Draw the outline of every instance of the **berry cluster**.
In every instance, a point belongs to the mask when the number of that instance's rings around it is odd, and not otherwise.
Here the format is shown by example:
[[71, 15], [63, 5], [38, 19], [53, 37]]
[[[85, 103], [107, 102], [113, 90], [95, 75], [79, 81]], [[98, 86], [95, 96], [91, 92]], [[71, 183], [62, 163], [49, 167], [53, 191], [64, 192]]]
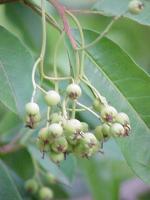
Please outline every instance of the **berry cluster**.
[[[48, 121], [47, 126], [43, 127], [39, 132], [37, 141], [37, 145], [40, 150], [43, 154], [47, 153], [50, 157], [53, 162], [58, 164], [66, 158], [67, 154], [72, 153], [78, 156], [88, 158], [100, 151], [102, 147], [102, 143], [107, 139], [112, 136], [128, 136], [130, 129], [130, 124], [128, 116], [124, 113], [118, 113], [115, 108], [109, 105], [108, 104], [105, 98], [101, 96], [94, 101], [91, 111], [97, 115], [100, 120], [104, 123], [96, 127], [94, 133], [90, 132], [88, 124], [84, 122], [80, 122], [79, 120], [75, 118], [75, 114], [72, 118], [72, 114], [75, 110], [71, 109], [71, 114], [69, 109], [67, 109], [67, 103], [64, 104], [64, 101], [69, 103], [78, 103], [77, 99], [81, 96], [82, 92], [80, 87], [77, 83], [73, 83], [68, 85], [66, 89], [64, 100], [61, 105], [61, 97], [57, 91], [51, 90], [45, 94], [45, 101], [49, 109], [53, 111], [54, 110], [59, 109], [59, 111], [49, 112], [48, 115]], [[27, 126], [31, 128], [35, 127], [38, 121], [36, 119], [40, 117], [39, 109], [38, 105], [33, 102], [26, 104], [26, 112], [29, 120], [26, 121]], [[63, 111], [60, 111], [61, 106]], [[70, 101], [65, 101], [67, 99]], [[95, 112], [96, 110], [97, 114]]]

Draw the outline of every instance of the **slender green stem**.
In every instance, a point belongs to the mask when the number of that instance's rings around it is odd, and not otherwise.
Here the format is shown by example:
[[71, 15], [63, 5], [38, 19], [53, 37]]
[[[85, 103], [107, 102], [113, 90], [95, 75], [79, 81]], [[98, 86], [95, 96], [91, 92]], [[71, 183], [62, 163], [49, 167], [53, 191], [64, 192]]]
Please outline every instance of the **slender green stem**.
[[102, 104], [106, 105], [107, 104], [106, 100], [99, 92], [90, 82], [86, 76], [84, 74], [84, 78], [86, 79], [81, 79], [83, 82], [89, 86], [95, 95], [97, 99], [98, 98], [100, 100]]
[[[67, 10], [66, 12], [73, 20], [77, 26], [80, 34], [81, 40], [81, 48], [84, 48], [85, 45], [84, 36], [82, 28], [79, 21], [72, 13]], [[80, 69], [79, 73], [80, 77], [82, 77], [84, 69], [84, 57], [85, 59], [84, 49], [83, 49], [81, 53], [81, 58]]]
[[88, 107], [82, 104], [77, 101], [76, 100], [76, 104], [88, 111], [90, 112], [99, 119], [100, 119], [100, 116]]
[[47, 94], [47, 93], [40, 85], [36, 84], [36, 86], [39, 90], [45, 94]]
[[80, 63], [79, 52], [77, 51], [75, 51], [76, 63], [76, 73], [74, 78], [76, 83], [77, 82], [79, 81], [80, 73]]
[[74, 100], [72, 103], [72, 114], [71, 116], [74, 120], [76, 113], [76, 102]]
[[[80, 109], [76, 108], [75, 111], [78, 112], [82, 112], [87, 110], [83, 108]], [[66, 110], [71, 111], [73, 111], [73, 108], [66, 108]]]
[[[56, 44], [55, 50], [54, 53], [54, 69], [53, 67], [54, 73], [54, 77], [57, 78], [58, 77], [57, 64], [58, 50], [62, 40], [64, 36], [65, 32], [63, 31], [60, 36], [57, 43]], [[55, 90], [59, 91], [58, 90], [58, 83], [56, 80], [55, 85]]]
[[70, 76], [66, 77], [54, 77], [44, 76], [45, 79], [52, 81], [59, 81], [68, 80], [72, 80], [74, 79]]
[[37, 67], [41, 60], [40, 56], [36, 61], [33, 67], [32, 73], [32, 77], [33, 91], [31, 99], [31, 102], [34, 102], [34, 98], [36, 93], [36, 88], [37, 86], [35, 80], [35, 75]]
[[41, 0], [42, 17], [42, 44], [40, 56], [41, 60], [40, 67], [41, 76], [43, 77], [44, 75], [44, 59], [46, 48], [46, 23], [45, 8], [45, 0]]
[[108, 33], [110, 29], [116, 21], [122, 17], [122, 15], [117, 15], [119, 16], [115, 16], [107, 26], [103, 32], [99, 34], [99, 35], [95, 40], [88, 44], [83, 47], [79, 48], [77, 48], [77, 50], [81, 50], [90, 48], [91, 47], [97, 43]]
[[64, 119], [67, 119], [68, 118], [67, 114], [67, 110], [66, 110], [68, 98], [65, 96], [62, 103], [62, 112]]
[[47, 128], [49, 125], [50, 119], [50, 115], [51, 109], [52, 108], [48, 107], [47, 112]]

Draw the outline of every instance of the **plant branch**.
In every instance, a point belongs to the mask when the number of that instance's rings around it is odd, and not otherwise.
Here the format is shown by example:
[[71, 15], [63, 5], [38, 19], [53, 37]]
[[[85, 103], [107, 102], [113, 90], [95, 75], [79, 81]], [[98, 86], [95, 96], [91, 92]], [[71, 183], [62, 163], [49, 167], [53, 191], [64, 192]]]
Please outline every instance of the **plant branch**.
[[64, 31], [65, 31], [71, 43], [73, 48], [76, 49], [77, 47], [76, 41], [75, 40], [71, 32], [71, 30], [67, 19], [65, 15], [66, 10], [64, 6], [59, 3], [58, 0], [48, 0], [55, 8], [59, 14], [63, 22], [64, 27]]

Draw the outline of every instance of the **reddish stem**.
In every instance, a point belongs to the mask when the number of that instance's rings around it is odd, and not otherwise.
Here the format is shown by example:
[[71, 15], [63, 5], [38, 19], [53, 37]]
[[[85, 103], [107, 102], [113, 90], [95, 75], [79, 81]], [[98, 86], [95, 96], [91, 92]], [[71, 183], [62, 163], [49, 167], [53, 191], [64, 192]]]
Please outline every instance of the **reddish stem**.
[[66, 8], [57, 1], [59, 0], [49, 0], [50, 3], [54, 6], [61, 17], [63, 22], [64, 27], [64, 31], [65, 31], [71, 43], [73, 48], [76, 49], [77, 47], [76, 41], [75, 40], [71, 32], [71, 30], [69, 24], [65, 15]]

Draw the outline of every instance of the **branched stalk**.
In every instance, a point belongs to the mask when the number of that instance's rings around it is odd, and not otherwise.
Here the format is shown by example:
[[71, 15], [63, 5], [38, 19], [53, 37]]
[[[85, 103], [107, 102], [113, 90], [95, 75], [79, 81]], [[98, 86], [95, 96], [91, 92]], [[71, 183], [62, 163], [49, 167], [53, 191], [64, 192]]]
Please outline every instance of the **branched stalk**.
[[102, 104], [106, 105], [106, 100], [105, 102], [104, 98], [99, 92], [90, 82], [86, 76], [84, 74], [84, 78], [81, 79], [86, 85], [90, 87], [92, 91], [95, 95], [95, 97], [99, 99], [99, 100]]
[[[85, 45], [84, 36], [82, 28], [79, 21], [78, 20], [71, 12], [67, 10], [66, 12], [73, 20], [77, 26], [78, 29], [80, 34], [81, 42], [81, 48], [84, 48]], [[81, 53], [81, 60], [80, 67], [79, 76], [82, 77], [83, 76], [84, 66], [84, 60], [85, 54], [84, 53], [84, 49], [83, 49]]]
[[98, 118], [99, 120], [100, 118], [100, 116], [88, 107], [77, 101], [76, 100], [76, 104], [81, 107], [88, 111]]
[[102, 33], [99, 34], [99, 35], [95, 40], [88, 44], [83, 47], [79, 48], [77, 48], [77, 50], [81, 50], [90, 48], [91, 47], [100, 41], [109, 31], [115, 22], [123, 16], [121, 15], [117, 15], [119, 16], [115, 16], [113, 19], [107, 26]]

